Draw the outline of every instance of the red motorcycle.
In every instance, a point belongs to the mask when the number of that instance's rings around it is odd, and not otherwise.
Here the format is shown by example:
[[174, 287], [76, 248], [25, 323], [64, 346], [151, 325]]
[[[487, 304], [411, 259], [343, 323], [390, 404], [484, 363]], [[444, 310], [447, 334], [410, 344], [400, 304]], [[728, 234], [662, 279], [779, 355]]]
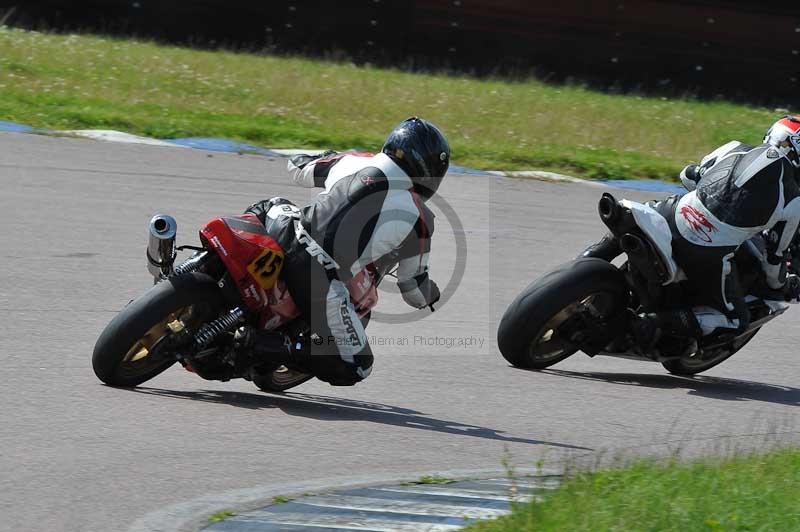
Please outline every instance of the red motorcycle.
[[[264, 391], [283, 391], [303, 383], [314, 377], [296, 368], [288, 367], [254, 354], [252, 349], [243, 348], [240, 340], [257, 329], [276, 332], [275, 339], [294, 339], [312, 333], [303, 321], [286, 285], [280, 277], [284, 261], [284, 250], [267, 232], [263, 224], [252, 214], [214, 218], [200, 230], [201, 247], [189, 246], [176, 247], [177, 222], [171, 216], [157, 215], [151, 221], [147, 252], [148, 268], [155, 281], [154, 286], [139, 298], [129, 303], [105, 328], [96, 343], [92, 359], [94, 372], [101, 381], [112, 386], [134, 387], [158, 375], [177, 362], [187, 370], [205, 379], [227, 381], [234, 378], [249, 379]], [[394, 261], [389, 257], [382, 262], [369, 265], [348, 283], [351, 298], [365, 326], [378, 299], [377, 288], [383, 277], [393, 274]], [[195, 250], [191, 258], [174, 267], [177, 251]]]

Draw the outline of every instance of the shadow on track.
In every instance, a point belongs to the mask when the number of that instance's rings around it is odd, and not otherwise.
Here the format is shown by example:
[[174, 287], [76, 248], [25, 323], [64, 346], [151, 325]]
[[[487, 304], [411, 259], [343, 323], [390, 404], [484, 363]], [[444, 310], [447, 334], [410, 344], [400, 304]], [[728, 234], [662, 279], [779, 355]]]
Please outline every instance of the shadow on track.
[[295, 393], [279, 394], [257, 394], [216, 390], [178, 391], [141, 387], [129, 390], [136, 393], [221, 404], [257, 410], [277, 408], [289, 415], [325, 421], [362, 421], [458, 435], [468, 436], [505, 442], [544, 445], [569, 449], [589, 451], [594, 449], [585, 447], [547, 441], [508, 436], [494, 429], [433, 418], [414, 410], [377, 403], [357, 401], [344, 398]]
[[684, 377], [666, 374], [650, 374], [583, 372], [556, 370], [543, 370], [543, 373], [569, 378], [607, 382], [613, 384], [665, 389], [688, 389], [690, 394], [715, 399], [733, 401], [758, 401], [775, 404], [794, 406], [800, 406], [800, 388], [726, 378], [705, 376]]

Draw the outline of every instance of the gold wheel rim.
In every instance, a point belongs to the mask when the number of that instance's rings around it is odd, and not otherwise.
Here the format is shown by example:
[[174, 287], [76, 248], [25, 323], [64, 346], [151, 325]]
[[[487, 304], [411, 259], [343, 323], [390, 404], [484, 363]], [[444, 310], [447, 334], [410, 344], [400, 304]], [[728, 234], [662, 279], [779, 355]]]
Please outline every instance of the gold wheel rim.
[[174, 330], [175, 322], [181, 323], [181, 327], [185, 326], [185, 323], [191, 313], [191, 307], [185, 307], [168, 315], [161, 321], [149, 329], [128, 351], [122, 360], [122, 364], [132, 364], [141, 363], [150, 357], [155, 347]]
[[282, 365], [274, 370], [273, 369], [272, 377], [273, 381], [280, 385], [287, 385], [307, 378], [308, 374], [292, 369]]

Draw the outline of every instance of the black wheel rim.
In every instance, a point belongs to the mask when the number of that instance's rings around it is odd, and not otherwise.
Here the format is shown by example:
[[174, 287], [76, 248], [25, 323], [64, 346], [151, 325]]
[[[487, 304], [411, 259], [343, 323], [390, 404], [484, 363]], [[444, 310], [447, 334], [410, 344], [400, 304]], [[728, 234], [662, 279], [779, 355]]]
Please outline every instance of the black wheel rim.
[[747, 343], [758, 331], [757, 329], [744, 336], [735, 340], [730, 346], [722, 347], [698, 354], [696, 353], [686, 356], [680, 358], [681, 363], [686, 369], [700, 371], [705, 368], [714, 366], [732, 355]]
[[610, 316], [614, 309], [614, 295], [604, 292], [597, 292], [585, 296], [578, 300], [571, 303], [550, 318], [537, 334], [529, 346], [528, 354], [531, 359], [539, 363], [545, 363], [559, 359], [574, 353], [577, 347], [567, 339], [563, 337], [559, 329], [565, 322], [579, 313], [585, 313], [592, 318], [601, 320]]

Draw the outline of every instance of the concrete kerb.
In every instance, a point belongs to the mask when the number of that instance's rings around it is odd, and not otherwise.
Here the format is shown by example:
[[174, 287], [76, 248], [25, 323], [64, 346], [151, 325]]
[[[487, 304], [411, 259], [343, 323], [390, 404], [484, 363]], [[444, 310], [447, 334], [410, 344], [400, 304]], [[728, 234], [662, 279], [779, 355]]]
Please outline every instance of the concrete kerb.
[[[457, 481], [470, 480], [480, 480], [508, 476], [509, 472], [505, 470], [447, 470], [443, 471], [425, 471], [394, 475], [366, 475], [284, 483], [269, 484], [204, 496], [186, 502], [175, 504], [148, 514], [138, 520], [129, 528], [128, 532], [195, 532], [209, 525], [208, 518], [215, 513], [227, 510], [238, 514], [259, 509], [273, 504], [273, 498], [279, 496], [293, 498], [336, 491], [415, 482], [425, 476], [437, 476]], [[524, 478], [560, 476], [562, 472], [551, 468], [514, 468], [512, 477], [520, 480]]]

